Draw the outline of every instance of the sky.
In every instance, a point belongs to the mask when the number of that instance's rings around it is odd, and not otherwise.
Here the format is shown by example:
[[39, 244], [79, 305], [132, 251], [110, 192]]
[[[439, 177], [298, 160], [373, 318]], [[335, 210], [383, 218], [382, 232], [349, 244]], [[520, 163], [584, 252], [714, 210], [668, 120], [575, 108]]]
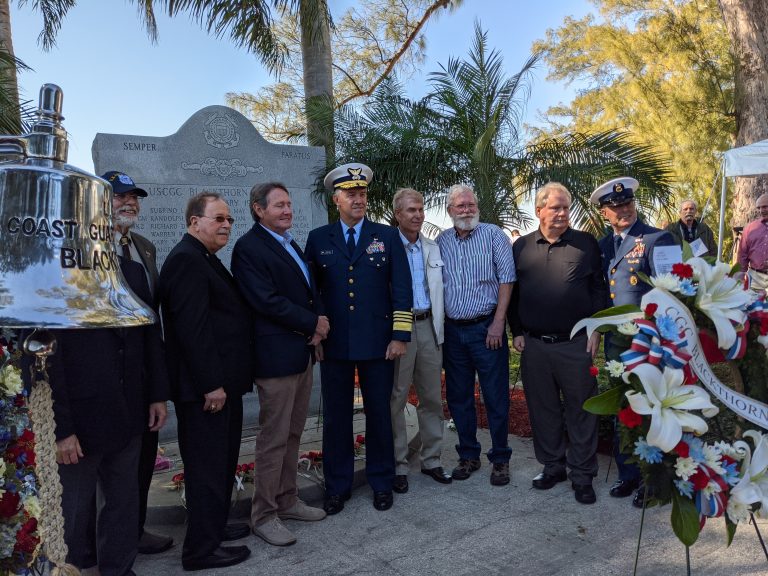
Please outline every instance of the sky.
[[[218, 41], [185, 16], [172, 19], [158, 14], [159, 41], [153, 46], [140, 22], [135, 4], [124, 0], [80, 0], [66, 17], [54, 48], [45, 53], [37, 42], [43, 19], [28, 4], [21, 8], [11, 1], [11, 20], [15, 54], [34, 70], [20, 74], [21, 97], [37, 103], [40, 86], [46, 83], [58, 84], [63, 90], [63, 124], [69, 134], [69, 163], [88, 172], [93, 172], [91, 145], [97, 132], [155, 136], [167, 136], [176, 132], [187, 118], [203, 107], [216, 104], [225, 105], [226, 92], [254, 91], [274, 81], [256, 58], [224, 39]], [[443, 12], [426, 26], [427, 58], [419, 73], [406, 83], [412, 98], [426, 94], [425, 76], [451, 57], [464, 57], [470, 49], [475, 19], [488, 33], [489, 45], [502, 53], [507, 71], [510, 75], [518, 71], [530, 55], [532, 43], [544, 37], [546, 30], [560, 25], [566, 16], [581, 17], [594, 8], [587, 0], [465, 0], [461, 8], [453, 12]], [[546, 68], [540, 66], [535, 73], [525, 121], [533, 124], [546, 107], [572, 99], [574, 88], [546, 82]], [[328, 0], [333, 16], [338, 19], [349, 0]]]

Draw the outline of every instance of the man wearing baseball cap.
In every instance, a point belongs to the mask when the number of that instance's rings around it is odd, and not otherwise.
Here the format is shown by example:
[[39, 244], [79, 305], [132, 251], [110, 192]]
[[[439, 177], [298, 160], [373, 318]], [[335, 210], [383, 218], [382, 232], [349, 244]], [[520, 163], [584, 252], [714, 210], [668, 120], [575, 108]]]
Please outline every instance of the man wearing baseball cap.
[[[633, 304], [639, 306], [643, 295], [651, 289], [650, 285], [644, 282], [639, 274], [650, 276], [656, 275], [653, 258], [653, 251], [656, 246], [670, 246], [676, 244], [673, 236], [668, 232], [649, 226], [639, 220], [635, 203], [635, 194], [639, 186], [638, 180], [630, 177], [620, 177], [602, 184], [591, 194], [590, 201], [600, 207], [600, 212], [612, 228], [611, 232], [599, 241], [604, 273], [606, 277], [611, 305]], [[627, 464], [626, 460], [632, 452], [622, 453], [618, 433], [614, 441], [614, 451], [619, 477], [610, 490], [610, 496], [623, 498], [635, 491], [632, 504], [642, 509], [645, 495], [639, 468], [633, 464]], [[618, 359], [618, 350], [611, 346], [610, 339], [606, 338], [605, 347], [607, 359]]]
[[[132, 230], [138, 221], [141, 207], [139, 198], [145, 198], [149, 195], [145, 190], [137, 186], [131, 177], [121, 171], [108, 171], [101, 177], [111, 184], [113, 192], [112, 205], [112, 215], [117, 253], [123, 258], [140, 264], [147, 278], [152, 301], [146, 302], [157, 312], [159, 311], [157, 289], [159, 274], [156, 263], [156, 248], [150, 240]], [[163, 552], [172, 546], [174, 540], [170, 536], [155, 534], [144, 529], [146, 516], [148, 495], [155, 464], [159, 436], [158, 432], [147, 429], [142, 436], [141, 451], [139, 459], [139, 538], [138, 553], [151, 554]], [[156, 401], [150, 397], [149, 402]]]

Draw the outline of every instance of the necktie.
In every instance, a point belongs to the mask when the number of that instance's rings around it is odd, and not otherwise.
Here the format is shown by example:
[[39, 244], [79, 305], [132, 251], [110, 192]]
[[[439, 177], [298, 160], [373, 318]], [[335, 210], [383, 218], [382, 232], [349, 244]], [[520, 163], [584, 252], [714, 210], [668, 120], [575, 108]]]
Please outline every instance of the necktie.
[[619, 235], [615, 236], [614, 240], [615, 246], [615, 254], [618, 254], [620, 248], [623, 241], [623, 238]]
[[356, 246], [354, 237], [355, 233], [355, 229], [350, 227], [347, 231], [348, 238], [347, 239], [347, 245], [348, 251], [350, 258], [353, 254]]
[[122, 250], [122, 255], [124, 259], [128, 261], [132, 261], [132, 258], [130, 250], [131, 241], [130, 237], [126, 236], [122, 236], [119, 242]]

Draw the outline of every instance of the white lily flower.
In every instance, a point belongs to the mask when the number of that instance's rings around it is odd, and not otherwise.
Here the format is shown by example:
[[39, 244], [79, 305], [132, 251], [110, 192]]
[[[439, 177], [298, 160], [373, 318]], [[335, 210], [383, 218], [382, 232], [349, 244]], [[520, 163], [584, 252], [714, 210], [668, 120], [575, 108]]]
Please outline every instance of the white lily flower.
[[678, 277], [670, 273], [664, 273], [650, 278], [651, 283], [654, 287], [664, 289], [670, 292], [680, 292], [679, 281]]
[[644, 317], [643, 312], [637, 311], [611, 316], [607, 316], [596, 318], [585, 318], [576, 323], [571, 332], [571, 338], [582, 329], [586, 327], [586, 333], [589, 338], [594, 331], [603, 326], [618, 326], [625, 323], [631, 323], [633, 320]]
[[[750, 510], [753, 504], [761, 503], [761, 509], [757, 515], [764, 517], [766, 513], [763, 509], [768, 505], [768, 436], [753, 430], [744, 433], [744, 437], [751, 438], [755, 445], [754, 454], [747, 443], [743, 441], [734, 442], [734, 447], [744, 454], [741, 470], [742, 476], [738, 483], [731, 489], [728, 512], [730, 517], [735, 520], [733, 516], [743, 517], [745, 509]], [[731, 512], [731, 502], [734, 506], [734, 516]]]
[[693, 432], [700, 436], [708, 430], [706, 422], [700, 417], [689, 412], [691, 410], [701, 410], [705, 416], [710, 417], [717, 414], [718, 410], [711, 402], [709, 395], [704, 389], [694, 385], [683, 385], [684, 375], [683, 370], [666, 367], [663, 372], [651, 364], [641, 364], [630, 371], [623, 374], [624, 382], [629, 382], [631, 373], [637, 375], [643, 387], [645, 393], [631, 391], [625, 392], [631, 408], [638, 414], [651, 416], [651, 422], [647, 437], [647, 443], [653, 445], [669, 453], [681, 440], [683, 431]]
[[754, 299], [754, 293], [748, 290], [744, 290], [741, 284], [728, 275], [731, 265], [721, 262], [711, 265], [701, 258], [692, 258], [686, 262], [694, 269], [694, 275], [699, 283], [696, 299], [696, 307], [711, 319], [715, 326], [718, 337], [718, 347], [727, 351], [736, 341], [736, 331], [733, 324], [743, 325], [747, 318], [746, 308]]

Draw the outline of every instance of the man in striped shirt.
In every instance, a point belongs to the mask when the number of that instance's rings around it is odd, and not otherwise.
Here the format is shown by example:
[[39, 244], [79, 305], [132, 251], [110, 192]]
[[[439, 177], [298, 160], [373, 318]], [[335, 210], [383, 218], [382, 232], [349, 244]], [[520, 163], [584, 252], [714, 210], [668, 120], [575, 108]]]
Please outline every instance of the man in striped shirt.
[[509, 391], [508, 345], [505, 324], [506, 315], [516, 275], [510, 242], [498, 226], [481, 222], [476, 195], [471, 187], [457, 183], [448, 190], [447, 211], [455, 227], [444, 231], [436, 238], [444, 262], [443, 275], [445, 307], [445, 336], [443, 362], [446, 375], [446, 399], [459, 436], [458, 452], [459, 461], [451, 476], [458, 481], [466, 479], [481, 466], [480, 459], [481, 446], [476, 437], [477, 419], [474, 400], [475, 376], [477, 372], [485, 404], [493, 447], [486, 453], [493, 467], [490, 478], [491, 485], [509, 484], [509, 460], [512, 452], [508, 445]]

